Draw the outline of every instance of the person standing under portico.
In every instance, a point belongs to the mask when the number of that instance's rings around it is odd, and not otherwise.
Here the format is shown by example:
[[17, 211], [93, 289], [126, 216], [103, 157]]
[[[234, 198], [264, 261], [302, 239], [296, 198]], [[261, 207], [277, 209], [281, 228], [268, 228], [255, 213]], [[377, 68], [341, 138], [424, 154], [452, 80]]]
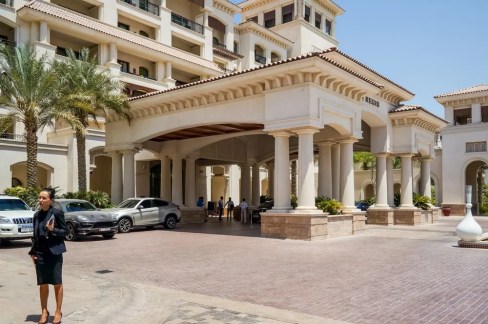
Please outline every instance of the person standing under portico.
[[220, 222], [222, 220], [224, 205], [223, 196], [221, 196], [218, 202], [219, 219]]
[[248, 222], [247, 217], [247, 210], [248, 206], [245, 198], [243, 198], [241, 204], [240, 202], [241, 216], [241, 223], [246, 223]]
[[227, 206], [227, 221], [232, 221], [234, 205], [234, 203], [231, 198], [230, 196], [228, 200], [225, 204], [224, 207]]

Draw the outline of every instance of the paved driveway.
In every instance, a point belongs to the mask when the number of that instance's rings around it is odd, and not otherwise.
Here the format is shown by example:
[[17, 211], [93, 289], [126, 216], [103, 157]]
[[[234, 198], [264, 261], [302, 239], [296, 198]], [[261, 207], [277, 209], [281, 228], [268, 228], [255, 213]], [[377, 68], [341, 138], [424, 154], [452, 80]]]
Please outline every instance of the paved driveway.
[[[237, 303], [243, 302], [282, 309], [329, 319], [358, 323], [488, 323], [488, 250], [458, 248], [454, 231], [461, 217], [444, 217], [439, 224], [410, 227], [402, 226], [388, 227], [368, 226], [365, 234], [357, 237], [342, 238], [312, 242], [294, 241], [259, 238], [259, 225], [252, 226], [236, 223], [209, 223], [198, 225], [179, 225], [175, 231], [159, 230], [141, 230], [118, 235], [112, 241], [93, 238], [78, 242], [67, 242], [69, 252], [65, 254], [65, 270], [115, 279], [121, 282], [132, 282], [150, 287], [194, 293]], [[0, 249], [0, 259], [25, 260], [28, 247], [24, 244], [15, 242], [9, 247]], [[480, 223], [487, 232], [488, 220], [480, 219]], [[290, 322], [302, 323], [299, 318]], [[247, 236], [237, 236], [241, 231]]]

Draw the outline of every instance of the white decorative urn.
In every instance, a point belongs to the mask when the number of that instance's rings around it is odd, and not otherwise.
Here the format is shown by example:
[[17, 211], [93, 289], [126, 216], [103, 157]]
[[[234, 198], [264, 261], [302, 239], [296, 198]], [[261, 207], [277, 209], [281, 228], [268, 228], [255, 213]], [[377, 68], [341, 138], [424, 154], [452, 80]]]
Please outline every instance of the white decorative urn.
[[472, 185], [467, 185], [466, 188], [466, 214], [464, 219], [459, 224], [456, 229], [456, 233], [459, 238], [464, 241], [469, 242], [475, 242], [480, 240], [482, 235], [482, 229], [480, 225], [476, 221], [473, 217], [471, 210], [472, 206], [471, 202], [472, 194]]

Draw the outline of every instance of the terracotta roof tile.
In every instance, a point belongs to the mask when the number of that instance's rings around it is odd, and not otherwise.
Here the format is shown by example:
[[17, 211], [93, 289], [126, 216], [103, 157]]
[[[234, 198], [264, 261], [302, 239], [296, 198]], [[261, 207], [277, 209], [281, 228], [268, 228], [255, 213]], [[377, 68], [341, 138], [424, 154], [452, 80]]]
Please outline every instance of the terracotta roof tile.
[[363, 67], [373, 73], [385, 80], [405, 91], [412, 95], [414, 95], [415, 94], [408, 90], [389, 79], [377, 72], [371, 68], [365, 65], [359, 61], [341, 51], [334, 47], [329, 50], [330, 51], [334, 51], [347, 58], [359, 65]]
[[436, 115], [419, 105], [401, 105], [388, 112], [391, 113], [397, 113], [401, 112], [418, 110], [422, 111], [446, 123], [448, 123], [449, 122], [440, 117]]
[[488, 84], [480, 84], [482, 85], [477, 85], [475, 86], [462, 89], [458, 90], [448, 93], [442, 94], [435, 96], [434, 97], [434, 98], [438, 98], [452, 96], [464, 94], [474, 93], [479, 92], [488, 91]]
[[160, 52], [188, 62], [196, 64], [216, 71], [221, 72], [217, 65], [214, 63], [192, 54], [182, 51], [147, 38], [108, 24], [87, 16], [75, 12], [47, 2], [34, 0], [27, 4], [19, 10], [24, 8], [28, 8], [80, 25], [87, 28], [101, 32], [105, 34], [119, 38], [144, 47]]
[[313, 52], [294, 57], [288, 59], [275, 62], [264, 65], [259, 66], [245, 70], [240, 72], [236, 72], [219, 76], [212, 78], [191, 83], [172, 88], [159, 91], [152, 92], [139, 96], [133, 97], [129, 99], [130, 101], [148, 97], [177, 90], [194, 86], [205, 83], [212, 82], [217, 80], [226, 78], [238, 75], [249, 73], [253, 71], [265, 69], [274, 66], [288, 63], [305, 59], [313, 57], [317, 57], [322, 59], [327, 62], [338, 67], [355, 76], [379, 88], [383, 88], [383, 86], [340, 64], [325, 56], [327, 51], [322, 52]]

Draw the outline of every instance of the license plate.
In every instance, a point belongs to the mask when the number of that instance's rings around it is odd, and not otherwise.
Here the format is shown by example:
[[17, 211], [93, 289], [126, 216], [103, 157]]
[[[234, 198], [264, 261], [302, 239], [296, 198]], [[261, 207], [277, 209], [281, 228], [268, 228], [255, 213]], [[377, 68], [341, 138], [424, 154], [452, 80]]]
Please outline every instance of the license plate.
[[24, 228], [21, 228], [19, 229], [21, 233], [32, 232], [33, 232], [33, 228], [31, 226], [30, 228], [28, 227]]
[[110, 231], [112, 229], [108, 228], [102, 228], [100, 229], [99, 230], [99, 231], [104, 232]]

